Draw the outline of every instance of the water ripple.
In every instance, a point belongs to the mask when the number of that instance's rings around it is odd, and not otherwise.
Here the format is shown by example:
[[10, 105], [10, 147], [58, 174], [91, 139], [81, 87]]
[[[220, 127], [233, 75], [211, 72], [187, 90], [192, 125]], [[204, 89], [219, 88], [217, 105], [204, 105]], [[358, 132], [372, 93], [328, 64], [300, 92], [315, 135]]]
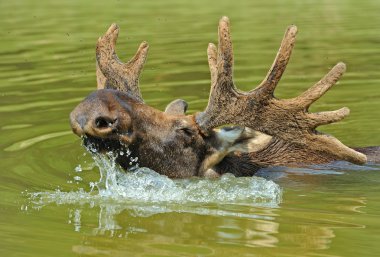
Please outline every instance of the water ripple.
[[26, 110], [31, 108], [52, 106], [61, 105], [72, 103], [77, 103], [84, 99], [82, 98], [72, 98], [74, 99], [69, 99], [53, 101], [40, 101], [23, 103], [13, 104], [15, 105], [10, 105], [0, 106], [0, 112], [14, 112]]
[[17, 142], [4, 149], [4, 151], [11, 152], [22, 150], [31, 146], [37, 143], [54, 138], [63, 136], [68, 135], [72, 133], [71, 131], [64, 131], [62, 132], [58, 132], [46, 134], [35, 137], [25, 140]]

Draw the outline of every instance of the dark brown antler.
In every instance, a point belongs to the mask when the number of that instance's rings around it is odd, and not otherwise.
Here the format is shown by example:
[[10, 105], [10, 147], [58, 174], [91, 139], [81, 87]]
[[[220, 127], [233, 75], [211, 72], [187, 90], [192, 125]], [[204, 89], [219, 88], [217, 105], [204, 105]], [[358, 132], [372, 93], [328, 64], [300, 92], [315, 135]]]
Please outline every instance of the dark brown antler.
[[[344, 108], [334, 111], [315, 113], [309, 113], [308, 109], [311, 104], [318, 99], [336, 83], [346, 69], [344, 63], [338, 63], [324, 78], [298, 97], [291, 99], [278, 99], [274, 97], [274, 91], [285, 69], [294, 46], [297, 30], [296, 26], [288, 27], [274, 62], [266, 77], [258, 87], [248, 92], [243, 92], [236, 89], [233, 80], [233, 54], [230, 34], [229, 21], [227, 17], [223, 17], [219, 23], [219, 31], [218, 50], [213, 44], [209, 44], [208, 51], [208, 59], [211, 75], [211, 89], [208, 106], [204, 112], [196, 114], [196, 120], [203, 133], [208, 134], [211, 129], [226, 124], [234, 124], [248, 127], [273, 136], [273, 143], [280, 141], [282, 145], [292, 152], [292, 156], [299, 154], [305, 156], [310, 155], [311, 162], [322, 161], [344, 160], [356, 163], [362, 163], [366, 162], [366, 156], [346, 146], [334, 137], [322, 134], [315, 130], [316, 127], [341, 120], [349, 114], [349, 108]], [[312, 156], [318, 154], [318, 159]]]
[[139, 77], [145, 63], [149, 46], [145, 41], [141, 43], [134, 57], [128, 63], [122, 63], [115, 53], [115, 46], [119, 31], [119, 27], [115, 24], [112, 24], [104, 36], [99, 38], [97, 43], [96, 50], [97, 70], [96, 72], [98, 89], [109, 88], [117, 89], [123, 91], [128, 92], [140, 101], [143, 101], [138, 85]]

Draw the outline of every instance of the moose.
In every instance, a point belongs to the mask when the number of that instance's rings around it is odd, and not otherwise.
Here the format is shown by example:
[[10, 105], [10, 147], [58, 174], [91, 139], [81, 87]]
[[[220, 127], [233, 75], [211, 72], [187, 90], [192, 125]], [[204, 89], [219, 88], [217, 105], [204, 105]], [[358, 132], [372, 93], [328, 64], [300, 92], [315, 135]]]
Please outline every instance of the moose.
[[[332, 136], [316, 131], [317, 126], [338, 122], [349, 115], [349, 109], [345, 107], [338, 110], [313, 113], [308, 111], [309, 107], [336, 83], [347, 68], [344, 63], [338, 63], [319, 81], [299, 96], [289, 99], [279, 99], [274, 96], [274, 91], [286, 67], [295, 43], [297, 27], [292, 25], [287, 28], [276, 57], [269, 71], [264, 79], [256, 88], [246, 92], [237, 89], [233, 80], [233, 51], [230, 33], [230, 23], [228, 17], [221, 17], [218, 29], [218, 46], [210, 43], [207, 50], [209, 68], [211, 75], [211, 88], [208, 104], [204, 111], [186, 115], [187, 104], [184, 100], [178, 99], [169, 103], [163, 112], [145, 104], [139, 88], [139, 77], [147, 57], [148, 45], [145, 41], [141, 43], [134, 57], [128, 63], [122, 63], [114, 51], [120, 27], [113, 23], [103, 37], [99, 37], [96, 48], [96, 64], [97, 90], [85, 98], [70, 114], [70, 121], [73, 132], [83, 138], [84, 144], [99, 153], [129, 149], [134, 157], [138, 157], [140, 165], [172, 178], [183, 178], [195, 176], [214, 178], [226, 173], [231, 173], [237, 176], [252, 176], [259, 168], [271, 166], [286, 166], [299, 167], [336, 161], [346, 161], [356, 164], [363, 164], [369, 161], [380, 161], [378, 157], [380, 147], [354, 148], [348, 147]], [[122, 155], [117, 155], [116, 162], [127, 171], [130, 167], [129, 159]]]

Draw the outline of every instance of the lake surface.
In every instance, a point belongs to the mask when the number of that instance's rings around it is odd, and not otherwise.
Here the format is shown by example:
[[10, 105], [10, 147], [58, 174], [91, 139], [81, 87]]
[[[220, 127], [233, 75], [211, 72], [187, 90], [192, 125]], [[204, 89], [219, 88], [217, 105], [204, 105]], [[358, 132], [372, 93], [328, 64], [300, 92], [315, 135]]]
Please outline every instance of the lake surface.
[[324, 132], [333, 134], [346, 144], [352, 146], [380, 145], [380, 1], [264, 1], [182, 1], [76, 1], [20, 0], [0, 2], [1, 30], [0, 58], [0, 256], [293, 256], [380, 256], [380, 166], [372, 164], [361, 166], [339, 163], [306, 169], [277, 168], [261, 171], [256, 178], [236, 178], [228, 175], [216, 180], [189, 179], [171, 180], [147, 169], [125, 174], [111, 163], [88, 154], [70, 130], [68, 116], [76, 104], [96, 87], [94, 48], [96, 40], [115, 21], [121, 28], [117, 50], [120, 57], [125, 60], [133, 55], [142, 39], [150, 43], [150, 53], [140, 83], [143, 95], [147, 103], [162, 110], [174, 98], [182, 98], [189, 102], [190, 112], [201, 111], [207, 103], [210, 82], [206, 53], [207, 43], [217, 41], [217, 22], [225, 14], [231, 19], [235, 58], [235, 80], [240, 89], [249, 90], [261, 81], [273, 61], [286, 27], [295, 23], [299, 29], [296, 46], [286, 71], [275, 95], [284, 98], [296, 96], [320, 79], [336, 62], [343, 61], [349, 68], [338, 85], [312, 106], [312, 111], [333, 110], [346, 106], [351, 109], [351, 115], [342, 122], [319, 128]]

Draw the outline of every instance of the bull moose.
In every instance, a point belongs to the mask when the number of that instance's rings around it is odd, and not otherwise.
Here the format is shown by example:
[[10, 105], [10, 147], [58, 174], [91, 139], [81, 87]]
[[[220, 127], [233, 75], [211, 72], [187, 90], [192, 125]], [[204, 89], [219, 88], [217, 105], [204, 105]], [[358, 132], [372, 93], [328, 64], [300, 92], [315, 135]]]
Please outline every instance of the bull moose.
[[[275, 166], [304, 166], [341, 160], [363, 165], [367, 160], [378, 161], [379, 147], [357, 148], [349, 148], [335, 138], [317, 131], [318, 126], [333, 123], [341, 120], [349, 114], [349, 109], [345, 107], [338, 110], [314, 113], [308, 111], [309, 107], [336, 83], [345, 71], [346, 67], [344, 63], [339, 63], [318, 82], [299, 96], [289, 99], [279, 99], [274, 96], [274, 91], [285, 69], [294, 46], [297, 29], [294, 25], [288, 27], [272, 66], [263, 81], [253, 90], [246, 92], [237, 89], [233, 81], [233, 53], [230, 32], [230, 23], [228, 17], [222, 17], [219, 23], [218, 34], [218, 47], [210, 43], [207, 50], [208, 62], [211, 74], [211, 90], [207, 107], [204, 111], [186, 116], [187, 103], [179, 99], [169, 103], [163, 112], [144, 104], [138, 84], [140, 75], [147, 57], [148, 47], [147, 42], [142, 42], [134, 57], [127, 63], [121, 62], [115, 52], [115, 46], [119, 31], [117, 24], [112, 24], [104, 36], [99, 38], [96, 48], [97, 80], [97, 90], [85, 98], [70, 114], [71, 126], [74, 133], [83, 138], [84, 144], [89, 145], [98, 152], [129, 150], [139, 160], [139, 164], [171, 178], [181, 178], [194, 176], [217, 177], [227, 172], [239, 176], [252, 176], [260, 167]], [[127, 170], [130, 166], [129, 159], [120, 154], [115, 161]]]

